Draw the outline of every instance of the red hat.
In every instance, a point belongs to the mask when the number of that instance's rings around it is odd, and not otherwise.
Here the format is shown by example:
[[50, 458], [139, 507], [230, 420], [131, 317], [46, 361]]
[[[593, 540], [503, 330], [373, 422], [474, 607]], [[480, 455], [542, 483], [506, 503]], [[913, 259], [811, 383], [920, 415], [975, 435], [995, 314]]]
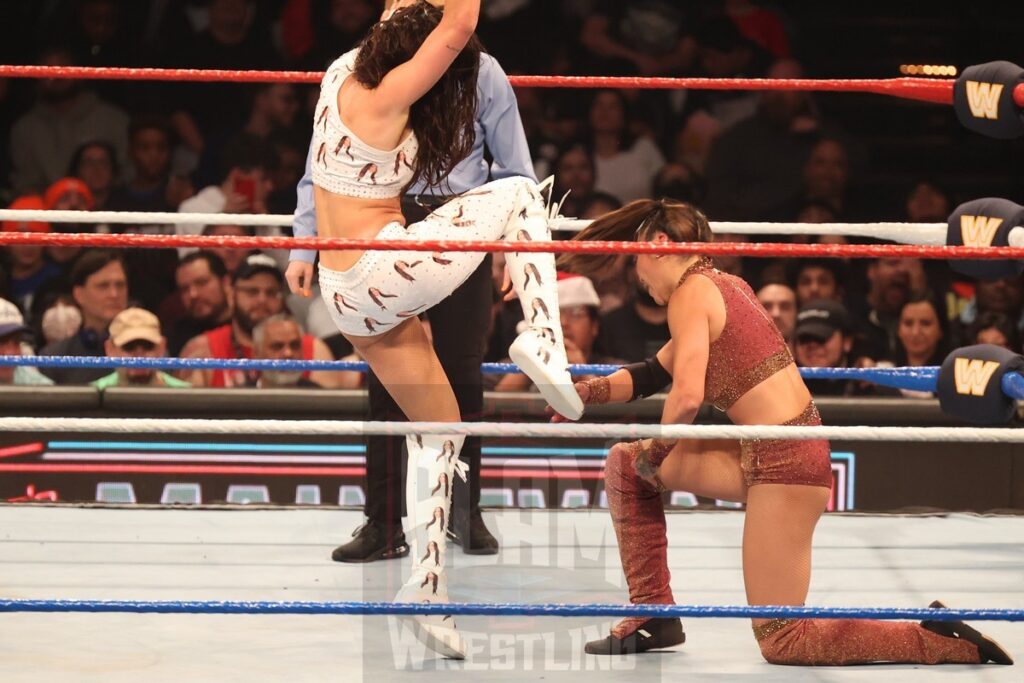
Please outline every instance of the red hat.
[[67, 177], [54, 182], [46, 191], [44, 197], [47, 209], [53, 209], [59, 200], [65, 195], [69, 193], [74, 193], [82, 196], [86, 199], [87, 210], [92, 210], [94, 203], [94, 199], [91, 192], [84, 182], [77, 178]]
[[[2, 222], [2, 232], [36, 232], [45, 233], [51, 231], [51, 225], [47, 222], [35, 222], [15, 220], [6, 220]], [[12, 210], [45, 210], [46, 207], [42, 198], [37, 195], [19, 197], [8, 208]]]

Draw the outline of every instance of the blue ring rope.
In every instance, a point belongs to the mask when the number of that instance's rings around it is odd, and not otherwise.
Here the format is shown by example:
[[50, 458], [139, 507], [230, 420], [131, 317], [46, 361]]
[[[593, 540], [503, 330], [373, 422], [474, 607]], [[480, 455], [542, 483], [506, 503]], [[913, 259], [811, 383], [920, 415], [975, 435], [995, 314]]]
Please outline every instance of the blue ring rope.
[[279, 614], [306, 615], [424, 615], [582, 617], [637, 617], [766, 618], [825, 618], [996, 621], [1024, 622], [1024, 609], [962, 609], [835, 607], [658, 605], [469, 603], [429, 604], [374, 602], [166, 601], [29, 600], [0, 600], [0, 612], [69, 613], [248, 614], [268, 615]]
[[[219, 359], [59, 356], [9, 356], [0, 356], [0, 366], [17, 366], [75, 368], [117, 368], [179, 370], [225, 369], [259, 371], [273, 370], [306, 371], [346, 371], [367, 372], [368, 364], [360, 361], [277, 360], [263, 359]], [[881, 368], [800, 368], [801, 376], [806, 379], [849, 380], [867, 382], [893, 388], [930, 392], [935, 392], [939, 370], [937, 366], [923, 367]], [[1007, 372], [1002, 381], [1003, 392], [1010, 398], [1024, 401], [1024, 375]], [[620, 369], [619, 365], [597, 364], [569, 365], [570, 373], [578, 375], [608, 375]], [[508, 363], [483, 363], [480, 370], [485, 374], [505, 374], [522, 372], [516, 365]]]

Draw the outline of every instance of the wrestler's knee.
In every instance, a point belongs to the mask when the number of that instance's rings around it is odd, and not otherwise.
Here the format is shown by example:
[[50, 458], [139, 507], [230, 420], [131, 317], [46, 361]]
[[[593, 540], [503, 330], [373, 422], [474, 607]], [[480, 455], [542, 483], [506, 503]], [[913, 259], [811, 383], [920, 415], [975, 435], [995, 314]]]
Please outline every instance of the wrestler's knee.
[[776, 619], [754, 628], [754, 634], [764, 660], [772, 665], [794, 665], [803, 663], [805, 658], [798, 656], [795, 645], [799, 639], [800, 619], [795, 621]]
[[604, 471], [606, 484], [611, 483], [619, 484], [636, 476], [633, 452], [627, 443], [617, 443], [610, 449], [606, 458]]

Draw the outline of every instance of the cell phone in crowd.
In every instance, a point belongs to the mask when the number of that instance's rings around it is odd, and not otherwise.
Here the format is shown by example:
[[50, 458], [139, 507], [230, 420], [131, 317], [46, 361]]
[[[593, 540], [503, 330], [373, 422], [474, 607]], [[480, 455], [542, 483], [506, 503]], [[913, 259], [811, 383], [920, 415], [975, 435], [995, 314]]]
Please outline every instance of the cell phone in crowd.
[[254, 206], [256, 187], [256, 182], [254, 177], [247, 173], [238, 173], [235, 179], [232, 190], [237, 195], [245, 197], [247, 202], [247, 206], [249, 210], [253, 210]]

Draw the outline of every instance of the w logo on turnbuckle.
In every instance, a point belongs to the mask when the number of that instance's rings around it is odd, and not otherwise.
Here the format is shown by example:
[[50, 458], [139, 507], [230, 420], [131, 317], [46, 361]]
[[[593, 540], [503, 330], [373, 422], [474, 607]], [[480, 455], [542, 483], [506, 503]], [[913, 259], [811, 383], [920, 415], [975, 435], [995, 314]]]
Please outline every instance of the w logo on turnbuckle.
[[962, 241], [965, 246], [976, 247], [990, 247], [997, 232], [1003, 222], [1002, 218], [983, 216], [962, 215], [960, 220]]
[[954, 380], [957, 393], [963, 395], [980, 397], [984, 395], [992, 376], [1001, 364], [994, 361], [985, 361], [976, 359], [956, 358], [954, 368]]
[[1000, 97], [1003, 91], [1004, 85], [968, 80], [966, 84], [966, 91], [968, 103], [971, 113], [976, 118], [982, 118], [994, 120], [998, 119], [998, 106]]

